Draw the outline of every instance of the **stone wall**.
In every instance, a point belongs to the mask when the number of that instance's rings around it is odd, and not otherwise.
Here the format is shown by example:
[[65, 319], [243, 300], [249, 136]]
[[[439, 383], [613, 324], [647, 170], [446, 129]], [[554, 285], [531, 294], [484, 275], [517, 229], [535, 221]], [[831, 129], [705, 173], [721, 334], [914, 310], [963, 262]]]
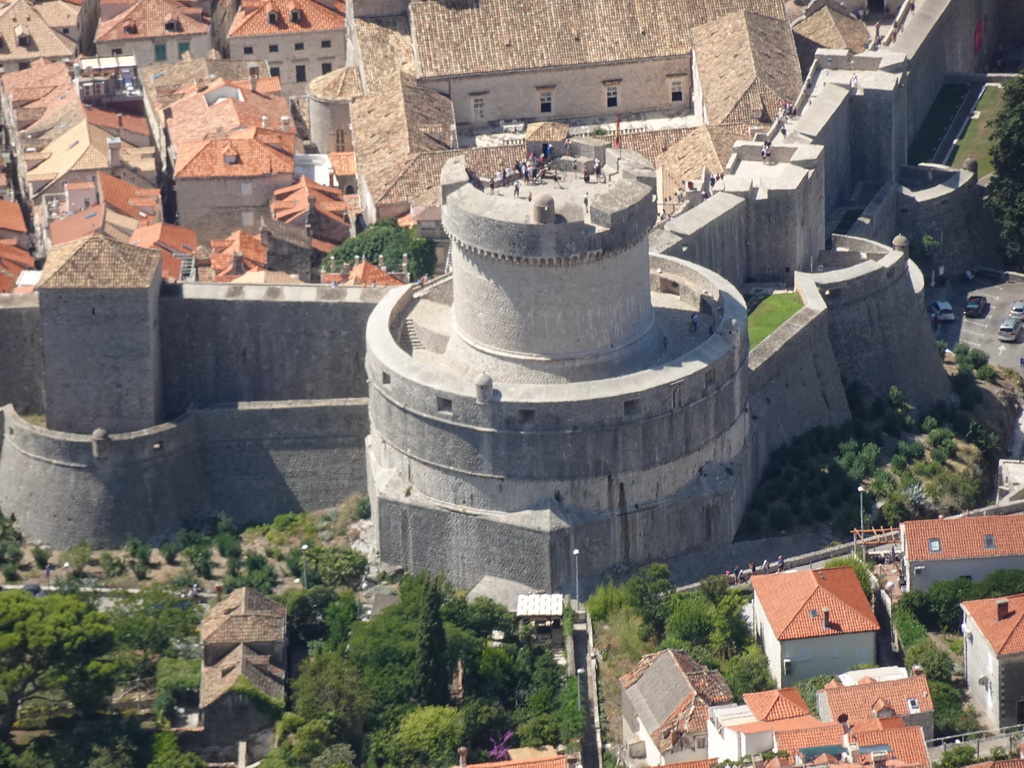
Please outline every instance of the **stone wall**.
[[42, 413], [44, 409], [43, 368], [40, 316], [38, 306], [38, 294], [0, 296], [0, 405], [10, 403], [22, 414]]
[[165, 405], [168, 416], [178, 416], [189, 407], [231, 402], [365, 397], [367, 390], [364, 366], [366, 321], [375, 305], [388, 289], [356, 288], [334, 288], [319, 286], [166, 285], [160, 301]]
[[807, 137], [814, 144], [824, 147], [824, 171], [826, 182], [825, 214], [846, 203], [852, 192], [852, 161], [850, 127], [850, 98], [848, 89], [834, 84], [828, 84], [818, 90], [813, 101], [806, 105], [797, 125], [800, 134]]
[[[212, 239], [225, 238], [239, 228], [250, 234], [259, 233], [261, 216], [266, 215], [274, 190], [293, 184], [292, 173], [282, 173], [274, 175], [253, 177], [211, 178], [175, 178], [173, 183], [179, 225], [196, 230], [198, 242], [208, 242]], [[249, 194], [243, 194], [243, 186], [249, 184]]]
[[741, 285], [747, 277], [748, 221], [749, 211], [745, 197], [727, 193], [717, 193], [710, 198], [667, 223], [661, 231], [651, 235], [652, 248], [662, 253], [699, 264], [719, 274], [734, 285]]
[[102, 440], [35, 427], [22, 420], [9, 405], [4, 408], [0, 449], [0, 508], [14, 519], [27, 537], [63, 549], [84, 537], [96, 546], [114, 547], [130, 534], [144, 540], [159, 540], [186, 524], [225, 511], [241, 522], [269, 522], [276, 514], [324, 508], [338, 503], [351, 493], [366, 491], [362, 440], [368, 429], [366, 399], [306, 402], [242, 403], [236, 407], [195, 410], [177, 421], [132, 433], [112, 435]]

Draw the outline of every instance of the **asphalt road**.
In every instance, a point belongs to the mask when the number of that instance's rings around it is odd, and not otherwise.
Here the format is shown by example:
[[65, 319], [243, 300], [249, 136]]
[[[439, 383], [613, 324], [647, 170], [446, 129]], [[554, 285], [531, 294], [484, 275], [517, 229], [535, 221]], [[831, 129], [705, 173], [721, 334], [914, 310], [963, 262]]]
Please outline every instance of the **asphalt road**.
[[[977, 277], [970, 281], [959, 279], [947, 285], [926, 289], [926, 306], [937, 299], [951, 302], [957, 317], [956, 321], [940, 323], [934, 333], [936, 337], [944, 340], [950, 349], [957, 343], [961, 341], [987, 352], [992, 364], [1023, 371], [1020, 362], [1024, 354], [1024, 342], [1011, 343], [999, 341], [997, 333], [1000, 322], [1008, 315], [1011, 304], [1016, 300], [1024, 300], [1024, 280], [1006, 281]], [[963, 318], [963, 310], [968, 295], [984, 295], [991, 304], [985, 316], [981, 318]], [[1024, 332], [1020, 339], [1024, 341]]]

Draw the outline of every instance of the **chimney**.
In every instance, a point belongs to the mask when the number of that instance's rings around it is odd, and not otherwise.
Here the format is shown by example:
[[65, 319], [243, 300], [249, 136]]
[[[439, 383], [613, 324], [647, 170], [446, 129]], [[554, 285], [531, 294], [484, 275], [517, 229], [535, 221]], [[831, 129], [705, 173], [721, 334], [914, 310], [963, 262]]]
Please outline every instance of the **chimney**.
[[871, 756], [872, 764], [872, 768], [885, 768], [887, 760], [887, 752], [878, 751], [876, 752], [872, 752]]
[[830, 608], [824, 607], [821, 612], [822, 618], [822, 623], [823, 629], [828, 629], [830, 625]]
[[763, 768], [764, 764], [763, 757], [761, 753], [755, 753], [752, 757], [752, 768]]
[[851, 730], [849, 723], [849, 716], [845, 713], [839, 715], [837, 721], [842, 727], [844, 734], [849, 734]]
[[409, 258], [407, 253], [403, 253], [402, 258], [402, 272], [409, 274]]
[[245, 271], [243, 252], [235, 250], [233, 254], [232, 270], [232, 274], [243, 274]]
[[1009, 618], [1010, 615], [1008, 599], [1001, 599], [996, 602], [997, 621], [1001, 621]]
[[578, 761], [578, 755], [567, 755], [566, 760], [567, 768], [576, 768]]
[[261, 125], [263, 129], [269, 129], [269, 117], [266, 115], [261, 115]]
[[259, 65], [251, 63], [248, 68], [248, 72], [251, 90], [255, 92], [257, 87], [257, 82], [259, 78]]
[[922, 666], [918, 664], [914, 664], [912, 667], [912, 671], [915, 676], [920, 676], [924, 674], [924, 671]]
[[458, 749], [459, 760], [459, 764], [460, 768], [467, 768], [467, 762], [468, 748], [464, 746], [460, 746]]
[[121, 139], [118, 137], [107, 138], [108, 155], [109, 163], [109, 168], [113, 169], [118, 167], [121, 163], [120, 155], [121, 145]]
[[118, 137], [123, 139], [123, 113], [117, 113]]

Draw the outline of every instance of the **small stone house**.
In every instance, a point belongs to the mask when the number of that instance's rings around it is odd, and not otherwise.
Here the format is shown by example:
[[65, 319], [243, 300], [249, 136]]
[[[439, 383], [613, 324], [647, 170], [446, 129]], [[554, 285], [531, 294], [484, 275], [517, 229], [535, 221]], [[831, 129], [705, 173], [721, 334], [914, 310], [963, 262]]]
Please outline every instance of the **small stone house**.
[[906, 591], [924, 590], [937, 582], [965, 576], [978, 581], [996, 570], [1024, 568], [1024, 516], [1000, 516], [966, 517], [932, 520], [906, 521], [900, 524], [901, 539], [903, 546], [903, 573]]
[[632, 672], [619, 679], [622, 690], [623, 735], [627, 746], [627, 761], [632, 766], [655, 766], [707, 758], [707, 733], [708, 707], [732, 702], [732, 694], [721, 673], [698, 664], [681, 651], [669, 649], [643, 656]]
[[927, 677], [922, 674], [895, 680], [877, 681], [870, 677], [864, 678], [855, 685], [846, 685], [835, 679], [817, 693], [818, 713], [823, 720], [837, 720], [845, 714], [850, 722], [856, 724], [884, 721], [899, 716], [907, 726], [920, 726], [929, 741], [934, 736], [934, 705], [930, 695]]
[[965, 676], [970, 691], [977, 705], [994, 725], [1001, 727], [1024, 723], [1024, 593], [1007, 597], [968, 601], [961, 604], [964, 616], [962, 630], [964, 638]]

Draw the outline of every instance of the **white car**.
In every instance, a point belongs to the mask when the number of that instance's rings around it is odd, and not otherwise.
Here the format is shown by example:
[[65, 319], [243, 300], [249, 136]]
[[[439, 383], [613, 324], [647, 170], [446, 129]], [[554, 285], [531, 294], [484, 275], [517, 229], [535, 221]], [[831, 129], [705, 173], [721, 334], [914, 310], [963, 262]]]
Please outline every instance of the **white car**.
[[948, 301], [937, 301], [928, 306], [928, 310], [929, 316], [943, 322], [950, 322], [957, 319], [952, 306]]
[[1013, 302], [1009, 313], [1010, 317], [1019, 318], [1024, 318], [1024, 300], [1018, 300]]
[[998, 340], [1006, 342], [1016, 342], [1020, 336], [1023, 320], [1018, 317], [1007, 317], [1000, 323], [998, 334]]

